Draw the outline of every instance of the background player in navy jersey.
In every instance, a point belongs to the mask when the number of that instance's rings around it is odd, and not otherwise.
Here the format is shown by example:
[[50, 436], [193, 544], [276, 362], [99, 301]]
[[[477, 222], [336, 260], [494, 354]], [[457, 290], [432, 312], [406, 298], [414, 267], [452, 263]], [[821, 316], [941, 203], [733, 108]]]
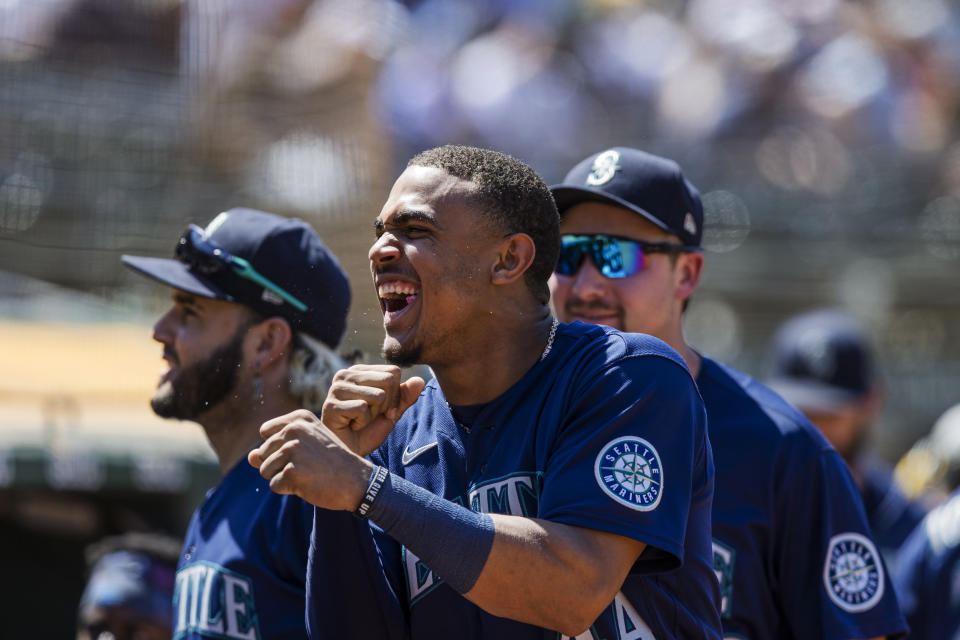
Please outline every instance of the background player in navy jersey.
[[792, 317], [778, 329], [772, 341], [770, 386], [805, 414], [845, 459], [859, 487], [872, 536], [891, 571], [895, 572], [896, 556], [900, 547], [926, 513], [920, 502], [911, 502], [896, 485], [891, 468], [871, 453], [868, 445], [870, 433], [882, 409], [882, 393], [873, 349], [866, 334], [853, 318], [839, 310], [817, 309]]
[[[377, 239], [368, 253], [385, 320], [384, 356], [396, 365], [427, 363], [437, 376], [426, 385], [417, 377], [401, 384], [398, 366], [355, 366], [338, 374], [319, 421], [297, 412], [264, 424], [266, 442], [248, 457], [278, 492], [297, 494], [320, 506], [355, 511], [383, 529], [384, 556], [403, 582], [413, 638], [720, 638], [718, 585], [712, 570], [709, 517], [713, 473], [702, 404], [682, 359], [660, 340], [597, 327], [558, 325], [550, 315], [548, 283], [559, 248], [558, 215], [547, 185], [528, 166], [506, 155], [483, 149], [446, 146], [417, 155], [398, 179], [375, 222]], [[371, 462], [361, 457], [379, 445], [390, 434]]]
[[[173, 288], [171, 309], [154, 325], [154, 339], [161, 343], [168, 366], [150, 403], [159, 416], [198, 422], [203, 428], [224, 472], [222, 482], [209, 492], [190, 522], [178, 568], [173, 606], [173, 633], [176, 638], [305, 638], [304, 596], [309, 542], [314, 520], [314, 507], [295, 497], [272, 494], [263, 478], [244, 461], [247, 452], [260, 443], [259, 428], [264, 419], [302, 407], [318, 408], [341, 361], [333, 352], [344, 332], [350, 294], [347, 277], [314, 230], [306, 223], [255, 210], [235, 208], [220, 214], [204, 229], [191, 225], [177, 243], [175, 259], [123, 256], [126, 265]], [[362, 558], [365, 529], [338, 514], [318, 514], [318, 527], [337, 541], [336, 555], [326, 560], [334, 577], [341, 557], [355, 576], [358, 556]], [[333, 601], [325, 609], [330, 629], [345, 637], [367, 637], [337, 627], [351, 613]], [[366, 582], [353, 581], [340, 587], [341, 593], [355, 585], [360, 600], [367, 596]], [[363, 628], [377, 636], [379, 618], [372, 616]]]
[[[920, 640], [960, 639], [960, 586], [956, 577], [960, 574], [960, 481], [955, 467], [947, 470], [946, 480], [954, 490], [950, 496], [926, 516], [901, 547], [894, 579], [895, 586], [911, 629], [910, 638]], [[960, 405], [954, 405], [937, 420], [932, 430], [929, 444], [955, 455], [960, 433]]]
[[554, 307], [561, 320], [610, 325], [622, 330], [649, 333], [666, 341], [682, 355], [695, 376], [707, 410], [709, 435], [716, 465], [716, 486], [713, 507], [713, 563], [721, 584], [723, 633], [729, 638], [862, 638], [898, 634], [906, 628], [876, 548], [871, 539], [855, 485], [841, 458], [802, 415], [769, 390], [747, 376], [697, 353], [683, 338], [682, 315], [686, 302], [696, 289], [704, 262], [700, 249], [704, 214], [698, 193], [674, 162], [635, 149], [616, 147], [588, 157], [571, 170], [560, 185], [551, 187], [561, 215], [562, 250], [551, 286]]

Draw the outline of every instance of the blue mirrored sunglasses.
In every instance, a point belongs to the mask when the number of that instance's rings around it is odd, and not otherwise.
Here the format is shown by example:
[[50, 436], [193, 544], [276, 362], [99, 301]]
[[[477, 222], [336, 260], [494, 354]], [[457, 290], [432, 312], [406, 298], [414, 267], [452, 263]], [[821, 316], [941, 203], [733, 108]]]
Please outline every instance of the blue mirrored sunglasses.
[[561, 250], [555, 273], [566, 276], [576, 275], [585, 257], [589, 256], [601, 274], [608, 278], [625, 278], [642, 270], [646, 264], [646, 254], [659, 253], [677, 253], [698, 251], [699, 247], [662, 242], [646, 242], [604, 234], [591, 234], [587, 235], [565, 234], [561, 236]]
[[202, 228], [191, 224], [180, 238], [176, 248], [176, 257], [203, 275], [211, 275], [228, 269], [238, 276], [255, 283], [274, 293], [287, 303], [302, 312], [308, 310], [307, 305], [261, 274], [246, 260], [231, 254], [214, 242], [206, 238]]

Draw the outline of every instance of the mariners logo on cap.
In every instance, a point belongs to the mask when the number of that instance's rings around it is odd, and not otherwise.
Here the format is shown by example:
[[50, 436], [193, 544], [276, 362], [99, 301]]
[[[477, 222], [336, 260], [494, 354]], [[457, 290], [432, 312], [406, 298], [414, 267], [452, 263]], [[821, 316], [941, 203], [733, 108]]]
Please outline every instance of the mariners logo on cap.
[[638, 437], [627, 436], [615, 439], [604, 446], [595, 461], [595, 476], [599, 485], [610, 497], [624, 505], [640, 511], [650, 511], [656, 508], [660, 501], [663, 486], [662, 467], [657, 450], [647, 441]]
[[600, 186], [610, 181], [619, 169], [620, 152], [613, 150], [609, 150], [599, 154], [594, 160], [590, 172], [587, 177], [585, 182], [587, 186]]
[[688, 232], [689, 234], [694, 235], [697, 233], [697, 225], [691, 213], [687, 212], [684, 219], [683, 226], [684, 230]]
[[848, 532], [831, 537], [828, 548], [824, 570], [824, 583], [831, 600], [843, 610], [854, 613], [865, 611], [873, 607], [882, 598], [884, 590], [884, 577], [883, 568], [873, 542], [864, 535], [854, 532]]
[[229, 212], [221, 212], [210, 222], [204, 230], [204, 237], [208, 238], [220, 228], [225, 223], [229, 216]]

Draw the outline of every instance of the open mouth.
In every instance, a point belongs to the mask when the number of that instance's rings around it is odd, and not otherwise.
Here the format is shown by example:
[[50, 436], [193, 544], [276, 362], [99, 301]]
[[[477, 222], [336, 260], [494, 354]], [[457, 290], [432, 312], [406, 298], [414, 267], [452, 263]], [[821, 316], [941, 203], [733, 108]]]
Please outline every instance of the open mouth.
[[387, 319], [391, 319], [401, 314], [405, 311], [415, 302], [418, 297], [418, 290], [416, 286], [408, 282], [396, 281], [382, 283], [378, 287], [378, 294], [380, 301], [381, 307]]
[[163, 349], [162, 357], [163, 363], [160, 371], [158, 385], [163, 383], [170, 379], [177, 369], [178, 363], [178, 359], [172, 350], [168, 347]]

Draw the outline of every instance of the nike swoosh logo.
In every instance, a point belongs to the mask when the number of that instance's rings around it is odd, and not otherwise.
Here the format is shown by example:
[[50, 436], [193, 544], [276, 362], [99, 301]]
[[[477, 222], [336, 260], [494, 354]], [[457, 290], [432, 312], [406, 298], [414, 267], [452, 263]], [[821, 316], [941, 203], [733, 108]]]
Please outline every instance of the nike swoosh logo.
[[408, 465], [417, 457], [423, 453], [437, 446], [439, 442], [436, 441], [420, 447], [412, 451], [409, 450], [409, 444], [404, 451], [401, 460], [403, 465]]

